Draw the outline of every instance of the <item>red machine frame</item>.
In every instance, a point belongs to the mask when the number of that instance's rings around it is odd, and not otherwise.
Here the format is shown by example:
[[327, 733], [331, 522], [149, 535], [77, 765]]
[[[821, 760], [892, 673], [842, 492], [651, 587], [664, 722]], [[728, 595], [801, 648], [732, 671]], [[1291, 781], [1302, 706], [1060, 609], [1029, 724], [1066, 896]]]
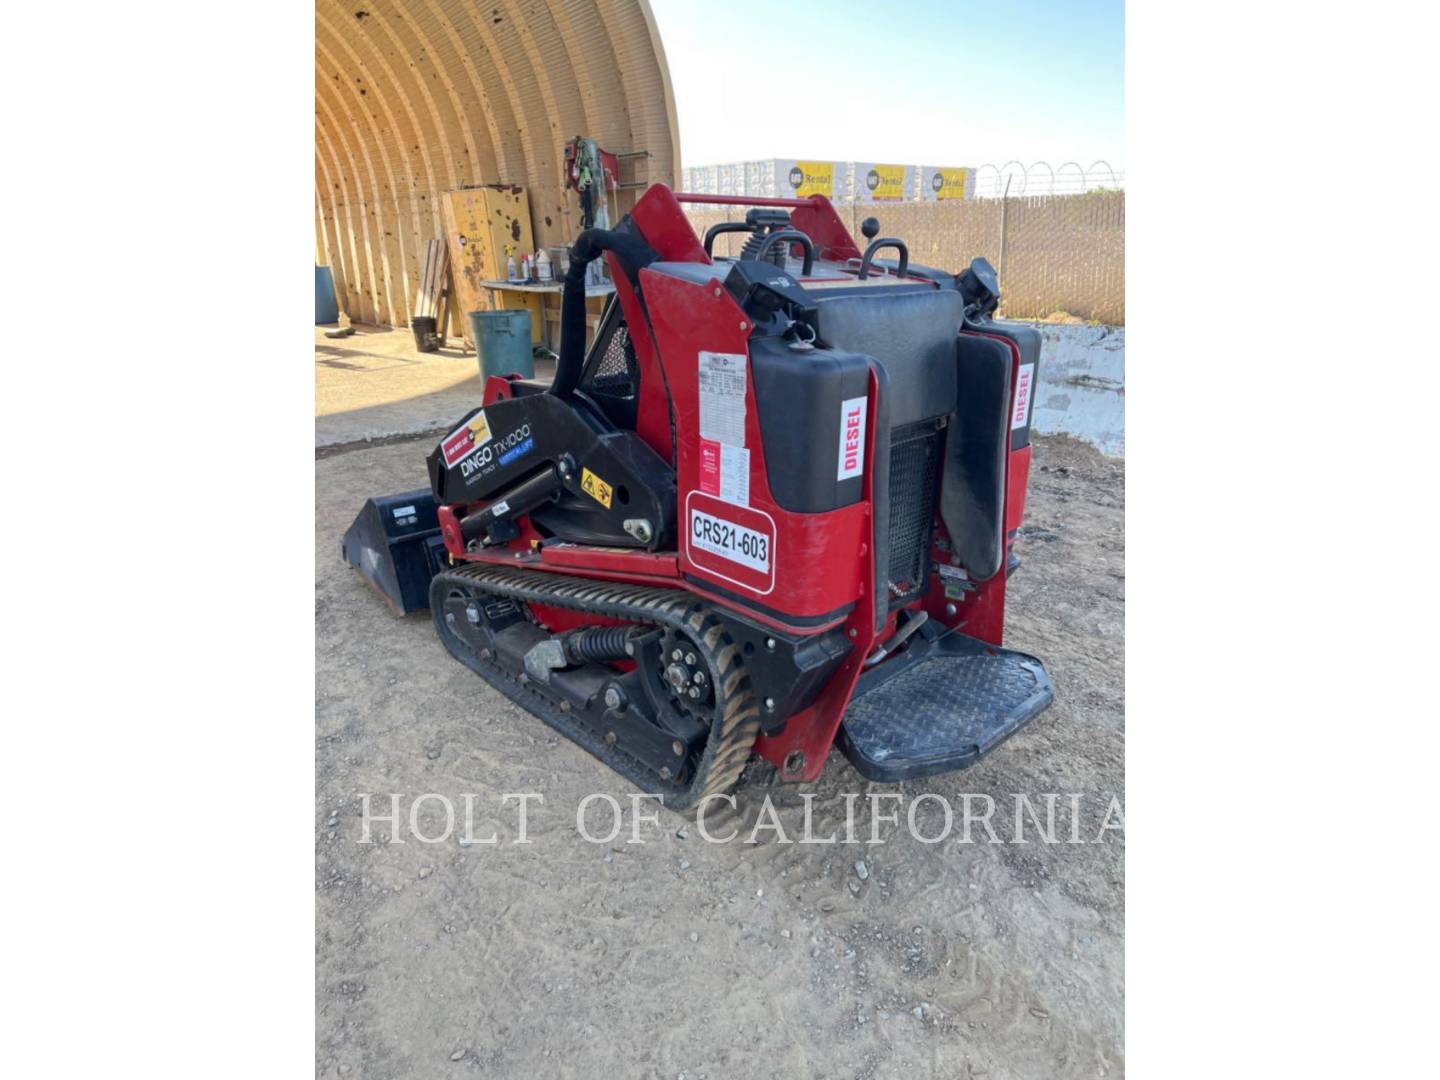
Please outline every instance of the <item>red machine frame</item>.
[[[466, 551], [457, 522], [471, 507], [439, 507], [442, 534], [451, 560], [527, 567], [580, 577], [675, 587], [789, 633], [818, 634], [841, 626], [855, 646], [810, 707], [790, 717], [780, 733], [758, 738], [754, 751], [777, 766], [785, 780], [814, 780], [821, 772], [867, 656], [895, 632], [897, 611], [877, 631], [871, 553], [876, 424], [869, 424], [865, 437], [864, 498], [859, 502], [815, 515], [786, 511], [772, 498], [764, 453], [750, 454], [749, 508], [725, 503], [726, 513], [770, 534], [775, 551], [769, 574], [748, 576], [693, 547], [683, 527], [678, 551], [656, 553], [566, 544], [542, 544], [526, 518], [519, 537], [503, 547]], [[641, 372], [637, 434], [675, 468], [681, 517], [690, 501], [714, 498], [700, 490], [698, 351], [748, 354], [749, 319], [717, 276], [701, 284], [644, 268], [638, 277], [648, 302], [644, 309], [614, 255], [606, 253]], [[714, 265], [679, 205], [686, 202], [788, 208], [792, 225], [812, 238], [817, 259], [843, 264], [862, 255], [828, 198], [819, 195], [790, 199], [674, 193], [657, 184], [638, 201], [630, 216], [663, 261]], [[948, 595], [940, 576], [934, 574], [928, 591], [910, 603], [944, 625], [996, 646], [1002, 644], [1007, 557], [998, 572], [985, 581], [967, 581], [962, 596]], [[1006, 556], [1023, 516], [1031, 450], [1028, 446], [1007, 452], [1004, 518]], [[605, 620], [538, 605], [536, 615], [555, 631]], [[746, 446], [763, 446], [753, 379], [746, 385]], [[485, 387], [485, 405], [513, 396], [512, 377], [490, 377]], [[950, 565], [946, 532], [937, 512], [935, 565]], [[997, 336], [1010, 349], [1012, 415], [1021, 359], [1015, 343]], [[870, 416], [877, 415], [877, 383], [872, 372], [868, 399]], [[673, 461], [669, 396], [673, 405], [677, 459]]]

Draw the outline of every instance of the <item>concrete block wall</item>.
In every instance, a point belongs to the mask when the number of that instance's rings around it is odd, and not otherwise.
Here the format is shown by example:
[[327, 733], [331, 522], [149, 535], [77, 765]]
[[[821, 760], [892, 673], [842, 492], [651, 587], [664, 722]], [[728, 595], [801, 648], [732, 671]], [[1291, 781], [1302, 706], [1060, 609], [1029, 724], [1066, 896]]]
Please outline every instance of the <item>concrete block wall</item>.
[[1040, 372], [1031, 428], [1039, 434], [1069, 434], [1090, 443], [1108, 456], [1125, 457], [1124, 415], [1125, 389], [1124, 369], [1126, 332], [1122, 326], [1035, 324], [1042, 333]]

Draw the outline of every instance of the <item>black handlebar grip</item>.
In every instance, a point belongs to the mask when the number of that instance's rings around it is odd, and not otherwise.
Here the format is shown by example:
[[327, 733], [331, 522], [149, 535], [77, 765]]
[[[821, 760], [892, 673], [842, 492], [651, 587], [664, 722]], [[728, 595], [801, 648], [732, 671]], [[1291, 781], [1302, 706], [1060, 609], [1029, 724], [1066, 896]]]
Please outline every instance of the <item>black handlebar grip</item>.
[[722, 222], [711, 226], [706, 232], [703, 242], [703, 246], [707, 256], [711, 256], [714, 239], [720, 234], [735, 232], [753, 232], [756, 227], [744, 222]]
[[814, 246], [809, 236], [795, 229], [782, 229], [770, 234], [765, 239], [756, 255], [757, 261], [763, 261], [771, 246], [778, 241], [801, 244], [804, 254], [802, 276], [810, 275], [814, 261]]
[[863, 256], [858, 280], [867, 280], [874, 256], [879, 250], [888, 247], [895, 247], [899, 253], [899, 259], [897, 267], [897, 277], [906, 277], [908, 268], [908, 249], [905, 243], [897, 238], [881, 238], [873, 241], [867, 248]]

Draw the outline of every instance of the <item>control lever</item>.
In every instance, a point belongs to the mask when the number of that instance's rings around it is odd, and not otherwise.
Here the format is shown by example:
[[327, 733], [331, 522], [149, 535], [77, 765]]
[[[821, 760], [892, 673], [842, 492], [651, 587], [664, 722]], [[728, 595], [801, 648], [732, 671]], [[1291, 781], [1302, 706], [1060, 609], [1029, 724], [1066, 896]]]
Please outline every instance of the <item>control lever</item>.
[[913, 615], [889, 640], [879, 647], [865, 660], [863, 667], [868, 668], [873, 666], [900, 649], [908, 639], [928, 621], [929, 617], [927, 612], [918, 612]]

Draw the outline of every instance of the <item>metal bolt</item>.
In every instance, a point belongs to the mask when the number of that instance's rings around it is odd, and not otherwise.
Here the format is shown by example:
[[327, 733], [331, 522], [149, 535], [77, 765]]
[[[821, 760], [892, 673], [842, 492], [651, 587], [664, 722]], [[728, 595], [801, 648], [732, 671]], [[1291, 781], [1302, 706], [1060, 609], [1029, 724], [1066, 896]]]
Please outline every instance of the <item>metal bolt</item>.
[[944, 612], [947, 618], [953, 618], [957, 615], [958, 609], [954, 603], [947, 603], [945, 607]]
[[697, 699], [701, 696], [701, 690], [697, 687], [691, 687], [688, 692], [690, 698]]
[[528, 674], [522, 673], [518, 675], [518, 680], [521, 685], [528, 685], [530, 680]]
[[608, 747], [613, 747], [617, 741], [617, 737], [614, 731], [608, 731], [604, 737], [604, 741]]
[[722, 294], [722, 290], [720, 287], [716, 287], [713, 291], [713, 295], [718, 299]]
[[765, 644], [766, 649], [773, 652], [777, 646], [776, 640], [772, 637], [766, 639]]
[[677, 756], [683, 756], [684, 752], [684, 744], [677, 740], [672, 743], [672, 751]]
[[850, 628], [848, 631], [848, 635], [851, 639], [858, 637], [858, 631], [854, 628]]
[[479, 656], [484, 660], [490, 660], [492, 656], [492, 651], [488, 648], [481, 648]]
[[696, 671], [693, 675], [693, 682], [699, 685], [703, 685], [706, 680], [705, 675], [703, 671]]
[[562, 712], [569, 713], [572, 709], [571, 701], [565, 700], [560, 703], [560, 708]]
[[635, 645], [633, 641], [627, 641], [625, 645], [625, 651], [628, 656], [635, 656]]
[[607, 708], [618, 711], [625, 705], [625, 697], [619, 688], [615, 686], [608, 686], [604, 693], [604, 702]]
[[685, 661], [687, 665], [694, 666], [697, 662], [697, 658], [693, 652], [688, 652], [685, 656]]
[[670, 780], [672, 776], [671, 769], [667, 766], [660, 769], [660, 777], [665, 780]]
[[743, 331], [748, 329], [749, 325], [747, 321], [741, 320], [739, 324], [739, 328]]
[[683, 659], [683, 652], [679, 649], [675, 649], [671, 655], [671, 659], [678, 662]]
[[473, 624], [478, 624], [480, 620], [480, 613], [478, 607], [472, 604], [466, 607], [466, 615], [468, 620]]
[[455, 619], [453, 613], [447, 612], [445, 618], [447, 625], [453, 628], [455, 625]]
[[764, 700], [764, 706], [767, 711], [773, 711], [775, 707], [775, 702], [773, 697], [766, 697]]

